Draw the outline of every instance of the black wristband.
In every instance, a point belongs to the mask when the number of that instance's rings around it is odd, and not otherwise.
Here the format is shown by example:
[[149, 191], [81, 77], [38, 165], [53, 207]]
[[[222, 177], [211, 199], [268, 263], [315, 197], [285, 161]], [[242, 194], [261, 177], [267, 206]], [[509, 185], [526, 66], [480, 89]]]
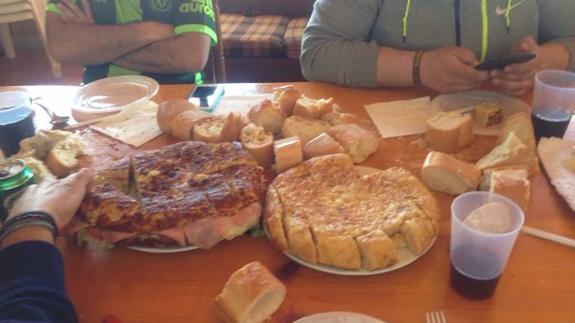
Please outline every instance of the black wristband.
[[12, 232], [24, 227], [31, 226], [44, 226], [50, 230], [54, 239], [56, 238], [58, 230], [57, 231], [57, 226], [53, 218], [49, 213], [42, 211], [28, 211], [19, 214], [9, 219], [4, 223], [0, 229], [0, 246], [4, 239]]
[[425, 52], [423, 51], [417, 51], [414, 56], [413, 62], [412, 73], [413, 84], [414, 86], [418, 86], [422, 85], [421, 82], [420, 65], [422, 57]]

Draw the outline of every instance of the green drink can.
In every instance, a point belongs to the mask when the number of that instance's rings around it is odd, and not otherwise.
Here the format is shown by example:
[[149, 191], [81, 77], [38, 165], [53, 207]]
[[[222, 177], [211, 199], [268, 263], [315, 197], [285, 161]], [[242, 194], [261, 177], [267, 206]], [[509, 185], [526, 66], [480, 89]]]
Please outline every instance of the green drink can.
[[30, 168], [26, 166], [22, 160], [14, 159], [16, 160], [8, 160], [0, 162], [0, 199], [1, 203], [0, 208], [0, 223], [4, 222], [16, 200], [22, 195], [26, 187], [35, 183], [34, 173]]

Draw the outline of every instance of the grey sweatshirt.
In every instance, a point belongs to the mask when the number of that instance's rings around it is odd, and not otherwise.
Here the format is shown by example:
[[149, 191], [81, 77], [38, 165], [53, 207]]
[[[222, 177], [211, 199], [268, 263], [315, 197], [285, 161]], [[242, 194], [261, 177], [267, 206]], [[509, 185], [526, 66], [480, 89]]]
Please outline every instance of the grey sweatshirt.
[[575, 72], [575, 0], [352, 0], [318, 0], [303, 36], [301, 60], [303, 74], [308, 80], [329, 82], [352, 87], [377, 87], [376, 71], [378, 48], [383, 46], [406, 50], [429, 50], [448, 45], [458, 45], [473, 50], [480, 60], [504, 56], [516, 42], [526, 35], [532, 35], [540, 44], [551, 41], [562, 42], [568, 49], [571, 57], [568, 69]]

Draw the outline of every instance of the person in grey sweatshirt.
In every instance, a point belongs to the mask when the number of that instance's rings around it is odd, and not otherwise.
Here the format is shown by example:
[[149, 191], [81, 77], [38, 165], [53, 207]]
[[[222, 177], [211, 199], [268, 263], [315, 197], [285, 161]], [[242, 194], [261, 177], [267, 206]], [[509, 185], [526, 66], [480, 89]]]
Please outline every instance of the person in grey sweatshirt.
[[[474, 89], [488, 81], [501, 91], [514, 95], [521, 95], [532, 88], [534, 74], [541, 69], [567, 69], [575, 72], [575, 0], [317, 0], [303, 36], [301, 60], [303, 74], [308, 80], [329, 82], [352, 87], [396, 87], [421, 85], [438, 92], [452, 92]], [[533, 52], [537, 58], [525, 63], [510, 65], [501, 70], [479, 71], [473, 67], [480, 62], [516, 52]]]

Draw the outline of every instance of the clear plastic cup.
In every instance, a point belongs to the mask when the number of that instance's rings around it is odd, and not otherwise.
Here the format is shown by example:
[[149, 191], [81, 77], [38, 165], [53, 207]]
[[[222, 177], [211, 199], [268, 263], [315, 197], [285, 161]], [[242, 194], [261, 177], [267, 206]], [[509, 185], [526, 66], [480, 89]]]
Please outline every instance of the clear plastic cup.
[[537, 140], [543, 137], [563, 137], [575, 110], [575, 73], [561, 70], [542, 70], [535, 75], [534, 93], [532, 107], [532, 119]]
[[[451, 240], [450, 249], [451, 271], [451, 284], [456, 291], [469, 298], [478, 299], [484, 299], [490, 297], [494, 292], [499, 279], [503, 272], [520, 230], [524, 222], [524, 215], [522, 209], [513, 201], [503, 196], [494, 193], [484, 192], [469, 192], [461, 195], [454, 200], [451, 206]], [[463, 223], [466, 217], [474, 210], [489, 202], [500, 202], [508, 206], [511, 217], [511, 230], [505, 233], [487, 233], [476, 230]]]

